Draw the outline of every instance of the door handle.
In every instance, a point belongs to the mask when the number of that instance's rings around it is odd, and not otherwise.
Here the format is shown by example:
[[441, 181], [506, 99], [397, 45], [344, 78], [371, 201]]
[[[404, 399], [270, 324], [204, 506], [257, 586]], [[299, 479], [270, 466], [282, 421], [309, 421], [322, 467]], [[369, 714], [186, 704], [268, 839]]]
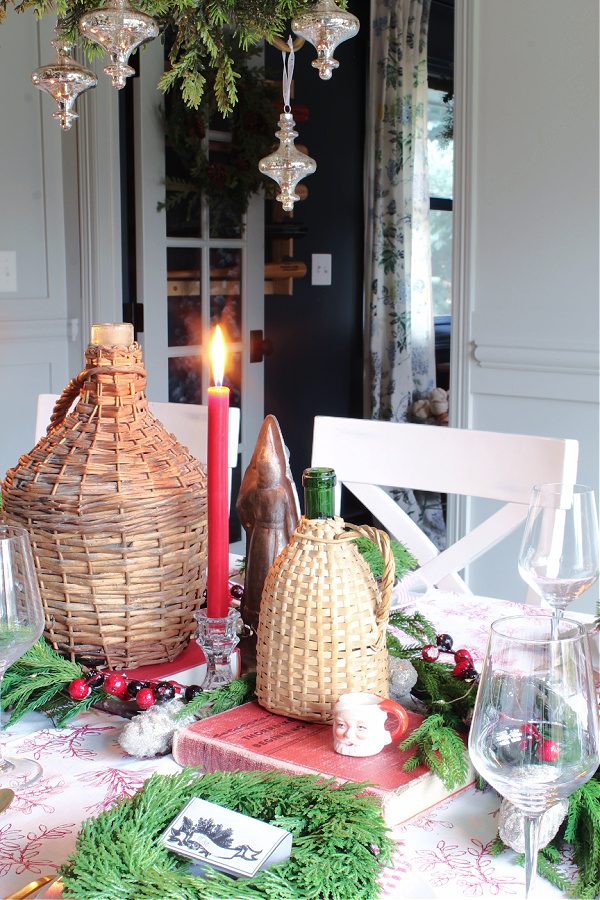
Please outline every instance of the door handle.
[[262, 362], [265, 356], [271, 355], [273, 351], [273, 345], [271, 340], [264, 338], [263, 330], [250, 330], [250, 363]]

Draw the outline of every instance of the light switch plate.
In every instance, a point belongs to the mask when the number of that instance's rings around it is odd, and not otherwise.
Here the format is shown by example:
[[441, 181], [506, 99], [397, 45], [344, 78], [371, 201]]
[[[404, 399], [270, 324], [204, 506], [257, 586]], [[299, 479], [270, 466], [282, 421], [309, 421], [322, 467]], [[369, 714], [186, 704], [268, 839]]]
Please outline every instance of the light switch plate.
[[325, 286], [332, 284], [332, 254], [312, 254], [312, 267], [311, 284]]
[[16, 251], [0, 251], [0, 293], [9, 293], [17, 291]]

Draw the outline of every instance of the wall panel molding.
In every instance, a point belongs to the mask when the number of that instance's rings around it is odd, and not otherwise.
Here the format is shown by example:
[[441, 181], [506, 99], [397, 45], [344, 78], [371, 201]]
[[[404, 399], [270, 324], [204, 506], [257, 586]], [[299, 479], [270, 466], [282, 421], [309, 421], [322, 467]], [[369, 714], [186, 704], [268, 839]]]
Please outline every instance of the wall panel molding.
[[0, 320], [0, 331], [2, 335], [1, 345], [19, 342], [26, 343], [42, 341], [46, 342], [58, 340], [72, 342], [76, 341], [79, 334], [79, 320], [75, 318], [56, 318], [54, 319]]

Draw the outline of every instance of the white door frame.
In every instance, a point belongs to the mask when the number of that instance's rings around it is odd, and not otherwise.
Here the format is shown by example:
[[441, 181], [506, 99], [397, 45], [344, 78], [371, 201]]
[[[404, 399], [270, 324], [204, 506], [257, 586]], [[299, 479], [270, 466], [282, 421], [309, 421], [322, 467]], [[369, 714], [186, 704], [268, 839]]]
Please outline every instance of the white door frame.
[[[473, 37], [477, 3], [470, 0], [455, 0], [454, 64], [454, 151], [452, 321], [450, 364], [449, 424], [454, 427], [469, 428], [471, 421], [470, 394], [470, 317], [473, 293], [471, 260], [474, 252], [474, 206], [472, 164], [475, 149], [473, 143], [476, 131], [473, 126], [476, 91]], [[454, 543], [468, 532], [468, 502], [466, 497], [448, 496], [447, 527], [449, 545]]]

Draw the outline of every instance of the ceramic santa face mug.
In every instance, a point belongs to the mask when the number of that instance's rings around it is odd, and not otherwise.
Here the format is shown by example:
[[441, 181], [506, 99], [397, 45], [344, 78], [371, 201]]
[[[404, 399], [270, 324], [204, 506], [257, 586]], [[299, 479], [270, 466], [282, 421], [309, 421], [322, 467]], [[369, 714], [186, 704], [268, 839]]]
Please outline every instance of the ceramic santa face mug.
[[[350, 692], [340, 696], [334, 708], [333, 730], [334, 748], [337, 753], [357, 757], [365, 757], [375, 755], [394, 740], [404, 734], [408, 726], [408, 716], [406, 711], [401, 705], [390, 699], [384, 699], [376, 695], [364, 692]], [[395, 717], [396, 723], [391, 731], [386, 728], [388, 713]]]

